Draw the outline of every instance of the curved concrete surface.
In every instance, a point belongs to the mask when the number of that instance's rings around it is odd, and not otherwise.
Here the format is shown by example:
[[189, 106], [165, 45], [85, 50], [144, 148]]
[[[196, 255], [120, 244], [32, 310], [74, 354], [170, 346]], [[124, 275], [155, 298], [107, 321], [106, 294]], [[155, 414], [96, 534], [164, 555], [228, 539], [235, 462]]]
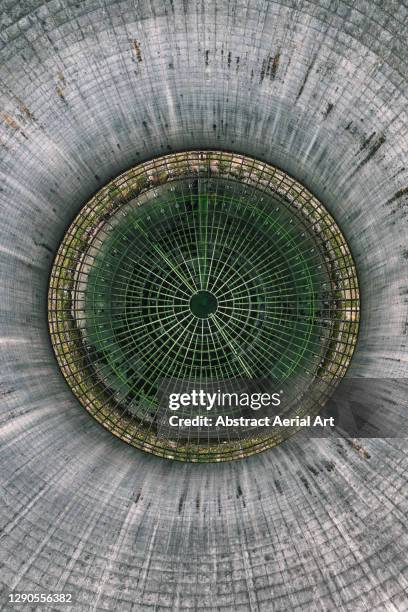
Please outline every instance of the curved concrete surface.
[[132, 449], [101, 428], [75, 400], [58, 370], [48, 338], [46, 315], [47, 282], [52, 259], [66, 228], [82, 204], [109, 179], [136, 163], [167, 151], [206, 147], [240, 151], [278, 165], [301, 181], [327, 205], [348, 240], [356, 262], [362, 292], [361, 332], [351, 371], [365, 377], [402, 377], [407, 373], [407, 216], [408, 212], [407, 65], [408, 7], [402, 2], [221, 0], [213, 1], [160, 0], [10, 1], [0, 2], [0, 149], [0, 300], [0, 373], [1, 609], [8, 610], [7, 591], [72, 592], [75, 610], [407, 610], [407, 442], [400, 439], [364, 439], [361, 451], [342, 440], [293, 440], [258, 456], [224, 465], [196, 465], [168, 462]]

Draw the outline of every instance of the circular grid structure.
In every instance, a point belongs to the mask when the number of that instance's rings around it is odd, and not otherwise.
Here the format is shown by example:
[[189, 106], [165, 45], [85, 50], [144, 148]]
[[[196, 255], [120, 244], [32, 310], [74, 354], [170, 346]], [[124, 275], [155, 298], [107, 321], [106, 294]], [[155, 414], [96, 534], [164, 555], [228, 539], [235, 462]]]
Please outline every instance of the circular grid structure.
[[176, 378], [203, 385], [212, 380], [268, 379], [277, 380], [296, 379], [296, 406], [290, 416], [317, 413], [347, 370], [356, 343], [359, 317], [359, 293], [355, 268], [347, 243], [329, 213], [303, 186], [277, 168], [250, 158], [217, 151], [197, 151], [166, 156], [133, 168], [110, 183], [83, 208], [67, 232], [56, 257], [51, 275], [49, 297], [49, 318], [52, 343], [64, 376], [80, 401], [95, 418], [122, 439], [139, 448], [165, 457], [195, 461], [216, 461], [244, 457], [279, 443], [294, 431], [257, 433], [249, 431], [235, 437], [226, 431], [217, 431], [217, 438], [173, 435], [161, 427], [163, 415], [156, 396], [162, 380]]

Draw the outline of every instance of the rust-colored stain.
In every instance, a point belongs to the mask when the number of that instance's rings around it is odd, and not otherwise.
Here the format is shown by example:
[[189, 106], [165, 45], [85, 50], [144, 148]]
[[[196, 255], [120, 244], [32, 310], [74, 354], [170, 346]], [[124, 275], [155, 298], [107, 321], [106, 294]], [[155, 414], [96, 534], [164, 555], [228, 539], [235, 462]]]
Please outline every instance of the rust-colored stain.
[[1, 110], [0, 115], [6, 124], [7, 125], [16, 131], [20, 132], [23, 136], [23, 137], [27, 139], [26, 135], [19, 125], [13, 118], [12, 116], [7, 113]]
[[260, 82], [262, 83], [266, 75], [272, 81], [275, 79], [279, 66], [281, 55], [281, 51], [277, 50], [276, 54], [273, 57], [269, 56], [262, 61], [262, 64], [260, 76]]
[[57, 76], [57, 82], [55, 88], [56, 92], [58, 96], [62, 101], [66, 103], [66, 99], [64, 93], [64, 89], [66, 85], [66, 81], [64, 76], [62, 72], [59, 72]]
[[134, 39], [133, 41], [133, 45], [136, 56], [138, 62], [142, 62], [142, 57], [140, 44], [138, 41]]
[[22, 114], [22, 120], [27, 119], [33, 122], [37, 121], [34, 115], [30, 110], [28, 107], [20, 98], [16, 97], [16, 99], [20, 113]]
[[20, 128], [16, 121], [8, 114], [3, 111], [0, 113], [1, 115], [7, 125], [16, 130], [20, 130]]
[[353, 439], [349, 440], [346, 440], [349, 445], [362, 457], [366, 459], [370, 459], [371, 458], [370, 453], [366, 450], [358, 439]]

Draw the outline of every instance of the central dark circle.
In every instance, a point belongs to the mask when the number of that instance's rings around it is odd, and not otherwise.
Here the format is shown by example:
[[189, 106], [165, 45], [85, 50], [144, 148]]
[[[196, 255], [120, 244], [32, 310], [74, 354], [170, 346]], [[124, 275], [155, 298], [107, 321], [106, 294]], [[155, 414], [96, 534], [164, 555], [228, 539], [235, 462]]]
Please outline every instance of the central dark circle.
[[192, 297], [190, 301], [190, 309], [193, 314], [197, 317], [202, 319], [206, 319], [212, 314], [216, 312], [218, 307], [218, 303], [217, 299], [214, 294], [210, 292], [205, 290], [201, 290], [196, 293]]

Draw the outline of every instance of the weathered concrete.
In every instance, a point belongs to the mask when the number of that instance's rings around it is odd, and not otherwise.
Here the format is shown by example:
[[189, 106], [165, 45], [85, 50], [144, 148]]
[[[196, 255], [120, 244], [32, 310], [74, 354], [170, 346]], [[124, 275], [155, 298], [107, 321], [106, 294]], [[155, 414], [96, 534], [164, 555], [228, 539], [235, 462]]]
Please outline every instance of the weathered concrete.
[[[232, 149], [276, 163], [301, 181], [327, 205], [350, 242], [360, 278], [363, 308], [361, 333], [352, 368], [357, 375], [399, 377], [407, 374], [407, 220], [408, 210], [407, 67], [408, 7], [402, 2], [347, 2], [134, 0], [1, 1], [0, 170], [0, 345], [2, 366], [0, 376], [1, 580], [7, 589], [41, 592], [72, 591], [76, 610], [142, 610], [187, 609], [230, 610], [403, 610], [407, 608], [407, 441], [394, 439], [364, 441], [370, 459], [343, 442], [296, 440], [249, 460], [223, 465], [198, 466], [164, 462], [131, 449], [100, 428], [75, 401], [59, 373], [49, 343], [46, 321], [46, 289], [51, 260], [66, 227], [84, 201], [111, 177], [137, 162], [171, 150], [206, 147]], [[2, 594], [2, 610], [8, 605]]]

